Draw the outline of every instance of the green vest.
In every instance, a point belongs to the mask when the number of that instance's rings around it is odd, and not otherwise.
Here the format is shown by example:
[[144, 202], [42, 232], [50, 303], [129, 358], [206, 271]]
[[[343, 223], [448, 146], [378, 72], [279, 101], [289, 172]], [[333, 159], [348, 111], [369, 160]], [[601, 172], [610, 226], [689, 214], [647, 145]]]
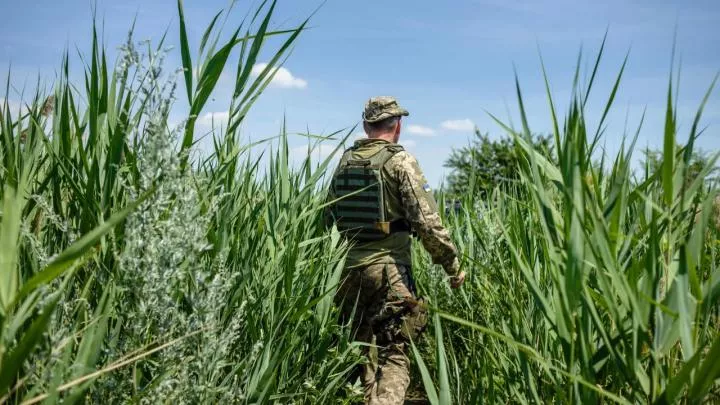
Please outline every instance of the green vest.
[[399, 152], [403, 150], [402, 146], [388, 143], [379, 147], [375, 153], [362, 159], [355, 159], [353, 153], [358, 146], [351, 147], [343, 155], [331, 183], [331, 190], [336, 200], [331, 209], [337, 228], [350, 239], [360, 242], [378, 241], [397, 231], [409, 231], [409, 225], [406, 220], [398, 215], [398, 210], [389, 206], [388, 197], [391, 193], [388, 188], [390, 184], [384, 177], [384, 172], [383, 168], [389, 159]]

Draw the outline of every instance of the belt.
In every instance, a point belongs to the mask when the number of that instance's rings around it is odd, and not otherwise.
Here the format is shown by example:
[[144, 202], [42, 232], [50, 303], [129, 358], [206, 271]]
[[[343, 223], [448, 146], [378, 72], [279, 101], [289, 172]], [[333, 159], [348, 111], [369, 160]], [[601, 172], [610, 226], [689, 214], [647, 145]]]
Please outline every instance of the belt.
[[408, 220], [403, 219], [399, 219], [401, 220], [396, 220], [391, 222], [390, 225], [390, 232], [392, 233], [401, 232], [405, 232], [414, 233], [410, 224]]

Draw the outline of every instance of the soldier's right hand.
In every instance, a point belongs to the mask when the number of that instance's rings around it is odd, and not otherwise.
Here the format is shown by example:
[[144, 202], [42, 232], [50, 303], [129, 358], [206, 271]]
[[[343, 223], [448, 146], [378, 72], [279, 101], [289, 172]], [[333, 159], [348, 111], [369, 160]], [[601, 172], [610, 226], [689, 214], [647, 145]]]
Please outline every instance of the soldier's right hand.
[[464, 283], [465, 277], [466, 275], [464, 271], [461, 271], [458, 275], [455, 276], [451, 276], [449, 280], [451, 288], [457, 289], [458, 288]]

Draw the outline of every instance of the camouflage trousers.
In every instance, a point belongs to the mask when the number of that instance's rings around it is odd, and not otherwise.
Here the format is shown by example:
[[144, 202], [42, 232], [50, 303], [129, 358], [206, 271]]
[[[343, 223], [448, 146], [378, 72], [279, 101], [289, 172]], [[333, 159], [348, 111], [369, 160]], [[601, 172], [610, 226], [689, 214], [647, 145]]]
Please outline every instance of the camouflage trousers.
[[417, 299], [410, 269], [406, 266], [391, 264], [377, 264], [358, 269], [346, 270], [343, 281], [335, 298], [340, 308], [344, 323], [351, 318], [356, 340], [370, 344], [364, 349], [369, 361], [363, 365], [362, 376], [366, 404], [380, 405], [393, 404], [403, 404], [410, 381], [409, 368], [410, 363], [407, 354], [408, 345], [411, 338], [415, 339], [424, 329], [427, 322], [427, 312]]

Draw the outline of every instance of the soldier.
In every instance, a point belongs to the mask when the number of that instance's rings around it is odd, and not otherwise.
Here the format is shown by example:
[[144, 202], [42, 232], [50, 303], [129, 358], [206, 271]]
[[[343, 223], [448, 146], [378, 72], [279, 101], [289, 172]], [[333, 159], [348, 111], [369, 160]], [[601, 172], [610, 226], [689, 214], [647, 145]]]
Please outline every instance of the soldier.
[[343, 154], [332, 180], [329, 197], [334, 202], [328, 210], [328, 221], [332, 221], [351, 243], [342, 282], [335, 297], [345, 322], [351, 317], [356, 340], [371, 344], [367, 352], [370, 361], [363, 366], [362, 377], [365, 393], [365, 402], [369, 404], [402, 404], [409, 384], [409, 362], [406, 351], [410, 340], [415, 338], [425, 329], [427, 314], [421, 299], [417, 299], [411, 269], [411, 234], [417, 234], [436, 265], [440, 264], [448, 275], [451, 287], [458, 288], [464, 283], [465, 274], [460, 268], [456, 250], [448, 232], [442, 225], [434, 197], [416, 159], [397, 144], [401, 130], [401, 117], [410, 115], [391, 97], [374, 97], [366, 103], [363, 118], [364, 130], [369, 138], [359, 140]]

